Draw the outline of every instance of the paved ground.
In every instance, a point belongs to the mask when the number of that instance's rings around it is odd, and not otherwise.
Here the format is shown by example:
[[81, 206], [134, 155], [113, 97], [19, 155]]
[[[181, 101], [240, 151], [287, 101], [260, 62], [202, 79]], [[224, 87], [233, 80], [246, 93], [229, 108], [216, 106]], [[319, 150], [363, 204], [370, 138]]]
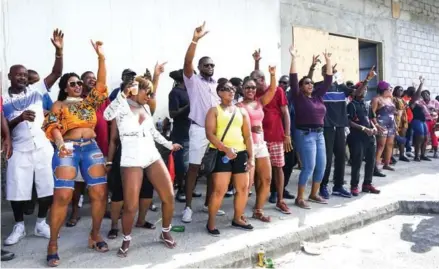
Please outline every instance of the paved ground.
[[399, 215], [383, 221], [378, 222], [364, 228], [340, 235], [334, 235], [328, 240], [321, 243], [312, 245], [312, 249], [318, 250], [312, 254], [320, 253], [320, 255], [313, 256], [303, 252], [293, 252], [275, 260], [276, 268], [282, 269], [293, 268], [303, 268], [316, 269], [325, 268], [352, 269], [359, 268], [378, 269], [383, 268], [390, 269], [394, 268], [403, 269], [412, 269], [439, 268], [439, 215], [421, 216], [409, 216]]
[[[301, 229], [332, 221], [376, 207], [400, 200], [439, 200], [439, 172], [438, 168], [439, 160], [432, 162], [413, 163], [396, 165], [397, 172], [388, 172], [388, 178], [375, 178], [375, 184], [381, 188], [383, 194], [377, 195], [361, 195], [357, 198], [347, 199], [331, 197], [329, 205], [313, 205], [313, 209], [306, 211], [293, 206], [293, 201], [288, 202], [291, 206], [293, 212], [290, 216], [283, 215], [274, 209], [274, 205], [268, 204], [266, 208], [266, 213], [272, 216], [273, 222], [268, 224], [252, 221], [256, 229], [252, 232], [247, 232], [231, 228], [230, 223], [233, 215], [232, 199], [226, 199], [222, 208], [227, 212], [226, 216], [217, 218], [218, 226], [222, 233], [222, 237], [216, 238], [206, 235], [205, 226], [207, 215], [201, 212], [202, 204], [205, 198], [195, 199], [193, 224], [186, 225], [186, 233], [174, 234], [179, 246], [173, 250], [168, 250], [158, 242], [159, 231], [149, 231], [136, 228], [133, 233], [133, 238], [128, 258], [124, 259], [116, 257], [116, 252], [121, 243], [121, 238], [114, 240], [107, 240], [111, 249], [108, 253], [100, 254], [86, 248], [88, 234], [91, 222], [88, 207], [83, 208], [82, 213], [83, 217], [75, 228], [62, 228], [59, 253], [62, 260], [62, 267], [79, 267], [172, 268], [188, 266], [194, 263], [201, 263], [208, 260], [202, 267], [213, 267], [222, 265], [228, 261], [244, 255], [253, 255], [252, 246], [256, 246], [271, 239], [278, 241], [281, 246], [287, 235], [296, 232]], [[17, 258], [12, 261], [0, 264], [3, 267], [42, 267], [46, 265], [45, 259], [47, 240], [33, 236], [34, 218], [26, 218], [28, 236], [16, 245], [5, 249], [16, 252]], [[10, 233], [13, 223], [12, 212], [2, 210], [2, 240]], [[177, 203], [174, 221], [174, 225], [180, 224], [181, 214], [184, 205]], [[296, 193], [298, 171], [294, 171], [289, 187], [291, 192]], [[102, 232], [105, 236], [110, 227], [110, 220], [105, 220], [102, 226]], [[160, 218], [158, 214], [149, 212], [147, 219], [154, 222]], [[253, 196], [247, 208], [246, 216], [249, 216], [254, 202]], [[350, 167], [346, 168], [346, 180], [350, 179]], [[200, 185], [198, 189], [204, 191], [204, 186]], [[231, 255], [230, 253], [238, 250], [242, 251]], [[8, 208], [7, 204], [3, 204], [3, 208]], [[283, 251], [279, 256], [287, 251]]]

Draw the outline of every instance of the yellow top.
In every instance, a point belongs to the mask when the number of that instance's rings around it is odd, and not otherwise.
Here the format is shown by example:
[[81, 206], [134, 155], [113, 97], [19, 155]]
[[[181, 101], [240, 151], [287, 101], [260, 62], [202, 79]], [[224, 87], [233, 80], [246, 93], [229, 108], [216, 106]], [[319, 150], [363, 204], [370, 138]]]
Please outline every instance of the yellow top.
[[[239, 107], [235, 107], [236, 113], [232, 123], [231, 124], [223, 141], [223, 144], [227, 147], [235, 149], [237, 153], [238, 152], [246, 150], [246, 146], [244, 142], [244, 138], [242, 132], [243, 120], [243, 116]], [[216, 135], [218, 139], [221, 139], [224, 132], [233, 114], [233, 112], [224, 111], [222, 107], [219, 104], [217, 107], [217, 114]], [[211, 148], [217, 148], [213, 144], [209, 144]]]

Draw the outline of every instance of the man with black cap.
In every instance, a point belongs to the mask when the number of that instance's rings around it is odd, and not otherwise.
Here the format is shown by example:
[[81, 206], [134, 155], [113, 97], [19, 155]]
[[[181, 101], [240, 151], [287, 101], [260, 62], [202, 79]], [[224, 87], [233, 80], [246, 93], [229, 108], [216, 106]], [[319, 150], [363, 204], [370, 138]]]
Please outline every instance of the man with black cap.
[[[123, 70], [122, 75], [122, 81], [125, 81], [131, 79], [131, 78], [134, 79], [136, 75], [136, 72], [128, 68], [128, 69]], [[118, 87], [111, 93], [109, 97], [110, 101], [113, 101], [117, 96], [119, 92], [123, 90], [121, 87]]]

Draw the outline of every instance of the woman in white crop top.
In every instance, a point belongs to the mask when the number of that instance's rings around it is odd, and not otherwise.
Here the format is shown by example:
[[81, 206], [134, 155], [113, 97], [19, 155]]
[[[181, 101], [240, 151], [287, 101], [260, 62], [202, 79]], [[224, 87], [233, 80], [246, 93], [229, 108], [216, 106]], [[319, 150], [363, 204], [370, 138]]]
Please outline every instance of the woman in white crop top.
[[155, 129], [152, 116], [147, 103], [151, 97], [153, 88], [151, 81], [138, 77], [133, 81], [125, 83], [123, 92], [121, 91], [116, 98], [107, 108], [104, 113], [104, 118], [109, 121], [115, 118], [117, 123], [122, 149], [121, 164], [124, 195], [124, 210], [122, 219], [123, 241], [122, 245], [118, 252], [118, 256], [126, 258], [131, 239], [131, 232], [136, 212], [138, 207], [139, 195], [144, 173], [145, 173], [159, 195], [162, 202], [162, 232], [159, 239], [169, 248], [174, 248], [176, 245], [170, 234], [171, 224], [174, 208], [174, 198], [173, 188], [170, 175], [155, 145], [154, 141], [162, 145], [171, 150], [180, 150], [181, 146], [168, 141]]

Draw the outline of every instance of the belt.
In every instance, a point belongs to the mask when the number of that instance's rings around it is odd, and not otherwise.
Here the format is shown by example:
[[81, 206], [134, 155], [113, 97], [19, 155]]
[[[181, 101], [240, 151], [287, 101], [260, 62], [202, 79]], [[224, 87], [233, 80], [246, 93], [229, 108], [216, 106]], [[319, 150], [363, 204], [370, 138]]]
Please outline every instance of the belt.
[[297, 127], [295, 128], [298, 130], [305, 131], [311, 133], [319, 133], [323, 132], [323, 127], [315, 128], [298, 127]]
[[71, 143], [75, 146], [81, 146], [79, 147], [85, 146], [91, 144], [96, 141], [93, 139], [84, 139], [86, 140], [81, 139], [79, 140], [68, 140], [63, 142], [67, 143]]

